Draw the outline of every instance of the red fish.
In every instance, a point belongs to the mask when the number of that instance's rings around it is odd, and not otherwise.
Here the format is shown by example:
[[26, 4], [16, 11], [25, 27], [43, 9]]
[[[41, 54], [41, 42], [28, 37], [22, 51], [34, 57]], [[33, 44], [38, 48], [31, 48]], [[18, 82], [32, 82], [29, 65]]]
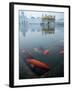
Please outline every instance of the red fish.
[[35, 59], [27, 59], [27, 63], [30, 64], [35, 67], [43, 69], [49, 69], [49, 65], [43, 62], [39, 61]]
[[45, 55], [49, 53], [49, 50], [44, 50], [43, 53]]

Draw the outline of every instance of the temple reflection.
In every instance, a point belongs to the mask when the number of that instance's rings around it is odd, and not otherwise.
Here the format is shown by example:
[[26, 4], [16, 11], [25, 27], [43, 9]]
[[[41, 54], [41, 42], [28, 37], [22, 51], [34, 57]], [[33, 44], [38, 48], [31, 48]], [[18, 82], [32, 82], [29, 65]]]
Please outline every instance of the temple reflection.
[[55, 32], [55, 27], [51, 28], [47, 27], [49, 26], [43, 27], [42, 25], [42, 35], [50, 34], [54, 34]]

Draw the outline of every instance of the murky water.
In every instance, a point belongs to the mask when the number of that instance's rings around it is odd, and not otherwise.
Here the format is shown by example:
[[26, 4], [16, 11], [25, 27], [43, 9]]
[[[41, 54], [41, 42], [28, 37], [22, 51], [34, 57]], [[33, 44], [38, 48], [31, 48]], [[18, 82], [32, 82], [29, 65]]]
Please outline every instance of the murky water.
[[[46, 78], [50, 77], [48, 78], [55, 77], [63, 77], [64, 75], [64, 55], [59, 53], [61, 52], [60, 51], [64, 49], [64, 26], [60, 24], [55, 23], [55, 27], [51, 29], [47, 28], [49, 27], [45, 28], [42, 26], [44, 25], [38, 24], [37, 23], [35, 24], [23, 25], [21, 29], [20, 27], [19, 34], [19, 58], [20, 56], [19, 61], [19, 79], [23, 79], [36, 78], [43, 78], [48, 77]], [[37, 67], [32, 66], [32, 68], [29, 63], [26, 62], [29, 57], [30, 56], [31, 56], [35, 59], [44, 63], [48, 64], [50, 69], [48, 70], [43, 70]], [[48, 50], [49, 52], [48, 54], [44, 54], [43, 52], [44, 50]]]

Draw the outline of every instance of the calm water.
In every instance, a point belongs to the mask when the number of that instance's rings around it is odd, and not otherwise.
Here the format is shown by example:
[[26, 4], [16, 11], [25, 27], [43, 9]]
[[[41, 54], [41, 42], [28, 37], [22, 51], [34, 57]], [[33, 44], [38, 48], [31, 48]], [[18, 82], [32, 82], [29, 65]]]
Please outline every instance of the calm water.
[[[64, 75], [64, 67], [63, 69], [64, 65], [63, 65], [64, 63], [64, 56], [59, 53], [64, 47], [64, 26], [62, 24], [58, 24], [56, 23], [54, 28], [52, 29], [47, 28], [49, 27], [45, 28], [44, 29], [43, 25], [37, 24], [38, 23], [34, 24], [24, 25], [20, 28], [19, 33], [19, 54], [20, 58], [19, 63], [19, 79], [23, 79], [36, 78], [54, 77], [63, 77]], [[34, 58], [45, 63], [46, 63], [50, 66], [50, 70], [49, 71], [41, 70], [38, 68], [34, 68], [36, 67], [31, 68], [29, 64], [26, 61], [28, 57], [29, 56], [31, 55]], [[38, 49], [39, 47], [42, 50], [49, 50], [49, 53], [45, 55], [39, 50], [38, 51], [34, 49]]]

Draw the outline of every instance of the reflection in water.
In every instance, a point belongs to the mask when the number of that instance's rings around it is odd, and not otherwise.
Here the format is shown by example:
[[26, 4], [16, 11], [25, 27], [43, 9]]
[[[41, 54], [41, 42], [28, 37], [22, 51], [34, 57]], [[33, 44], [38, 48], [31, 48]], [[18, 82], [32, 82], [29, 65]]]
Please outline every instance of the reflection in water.
[[[19, 64], [19, 79], [37, 78], [54, 77], [63, 77], [64, 75], [64, 48], [63, 50], [64, 46], [64, 27], [62, 23], [60, 21], [60, 24], [55, 22], [55, 17], [50, 16], [50, 19], [48, 16], [44, 16], [42, 19], [38, 18], [38, 19], [33, 17], [30, 19], [28, 19], [24, 14], [20, 17], [19, 28], [20, 31], [19, 34], [20, 32], [19, 41], [20, 39], [19, 44], [19, 59], [20, 57]], [[48, 64], [50, 68], [48, 69], [46, 69], [46, 68]], [[47, 35], [46, 37], [43, 35]]]
[[55, 25], [53, 28], [45, 27], [45, 29], [42, 25], [42, 35], [50, 34], [54, 34], [55, 32]]
[[24, 33], [23, 34], [25, 37], [27, 30], [28, 32], [28, 25], [29, 27], [28, 19], [24, 14], [22, 11], [21, 16], [19, 16], [19, 30]]
[[55, 29], [50, 29], [52, 30], [48, 29], [43, 29], [42, 31], [42, 35], [50, 34], [54, 34], [55, 33]]
[[42, 35], [50, 34], [54, 34], [55, 32], [55, 26], [51, 28], [47, 26], [49, 25], [46, 25], [44, 28], [44, 25], [34, 25], [36, 24], [26, 25], [24, 23], [24, 27], [21, 28], [21, 30], [23, 33], [24, 37], [25, 37], [27, 32], [31, 31], [32, 32], [42, 32]]
[[22, 25], [20, 25], [20, 29], [23, 34], [24, 38], [25, 37], [27, 32], [28, 32], [28, 26], [25, 22], [22, 27]]
[[[27, 21], [27, 19], [22, 19], [20, 22], [20, 26], [19, 24], [20, 31], [22, 31], [24, 36], [26, 36], [26, 34], [28, 31], [35, 32], [42, 32], [42, 35], [50, 34], [54, 34], [55, 32], [55, 17], [51, 17], [50, 20], [49, 17], [48, 17], [44, 18], [46, 17], [43, 17], [41, 21], [38, 23], [37, 22], [35, 23], [36, 22], [32, 23]], [[45, 18], [48, 18], [49, 19], [47, 19]]]

